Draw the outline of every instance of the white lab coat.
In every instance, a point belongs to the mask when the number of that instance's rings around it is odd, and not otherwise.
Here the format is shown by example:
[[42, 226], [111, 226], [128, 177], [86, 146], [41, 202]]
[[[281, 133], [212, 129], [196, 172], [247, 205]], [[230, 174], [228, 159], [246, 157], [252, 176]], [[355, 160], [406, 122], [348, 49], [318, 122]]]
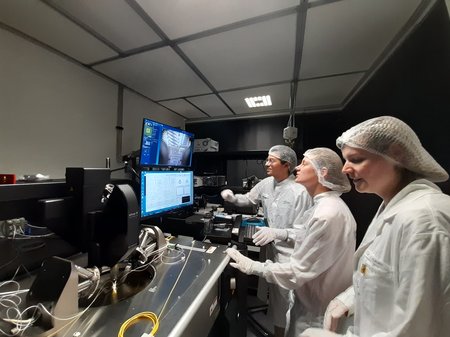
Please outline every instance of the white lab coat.
[[[247, 194], [236, 194], [235, 196], [241, 205], [252, 203], [257, 204], [261, 202], [269, 227], [276, 228], [293, 228], [294, 220], [303, 214], [312, 204], [312, 199], [306, 190], [304, 186], [295, 182], [295, 177], [291, 175], [283, 181], [278, 182], [272, 177], [267, 177], [254, 186]], [[275, 285], [269, 285], [269, 314], [273, 319], [274, 326], [283, 327], [286, 325], [286, 313], [289, 307], [289, 291], [281, 288]], [[285, 241], [276, 240], [267, 246], [267, 254], [270, 259], [277, 262], [288, 262], [293, 250], [294, 242], [289, 240]]]
[[293, 254], [286, 263], [274, 263], [270, 261], [265, 262], [263, 276], [268, 282], [275, 283], [287, 289], [293, 289], [295, 294], [294, 302], [289, 314], [291, 322], [286, 336], [298, 336], [306, 327], [321, 325], [324, 313], [329, 302], [338, 294], [351, 285], [353, 258], [356, 242], [356, 223], [352, 214], [338, 192], [330, 191], [314, 196], [314, 204], [295, 225], [296, 229], [290, 231], [297, 233]]
[[443, 194], [437, 186], [427, 180], [421, 179], [409, 184], [396, 195], [386, 206], [382, 204], [369, 227], [363, 240], [355, 255], [353, 286], [337, 297], [355, 312], [353, 333], [349, 330], [345, 336], [378, 337], [443, 337], [450, 336], [450, 196]]

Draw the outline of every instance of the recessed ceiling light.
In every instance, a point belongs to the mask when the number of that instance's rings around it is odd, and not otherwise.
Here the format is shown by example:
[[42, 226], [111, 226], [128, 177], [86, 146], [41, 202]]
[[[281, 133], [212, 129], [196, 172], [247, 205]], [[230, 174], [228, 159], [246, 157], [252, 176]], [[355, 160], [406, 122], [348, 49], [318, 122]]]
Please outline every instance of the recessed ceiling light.
[[261, 107], [266, 106], [271, 106], [272, 104], [271, 98], [270, 95], [265, 95], [267, 96], [261, 96], [245, 98], [245, 100], [249, 108]]

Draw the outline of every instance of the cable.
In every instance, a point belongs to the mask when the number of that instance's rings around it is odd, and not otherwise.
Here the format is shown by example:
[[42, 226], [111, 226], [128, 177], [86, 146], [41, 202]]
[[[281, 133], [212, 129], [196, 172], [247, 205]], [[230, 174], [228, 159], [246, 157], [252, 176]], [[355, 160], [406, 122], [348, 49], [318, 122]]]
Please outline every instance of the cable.
[[149, 334], [149, 336], [154, 336], [156, 333], [159, 327], [159, 318], [152, 312], [142, 312], [135, 315], [128, 319], [122, 324], [118, 333], [118, 337], [123, 337], [125, 332], [129, 327], [130, 326], [138, 322], [138, 320], [145, 319], [149, 320], [153, 323], [153, 327]]
[[[142, 312], [137, 314], [136, 314], [130, 318], [125, 321], [121, 326], [118, 333], [118, 337], [124, 337], [124, 334], [130, 326], [136, 323], [141, 319], [145, 319], [149, 320], [153, 323], [153, 327], [149, 334], [143, 334], [150, 337], [155, 335], [159, 327], [159, 317], [155, 313], [151, 312]], [[134, 272], [146, 269], [148, 266], [152, 267], [155, 274], [156, 274], [156, 269], [151, 263], [160, 258], [162, 259], [164, 251], [165, 251], [165, 247], [162, 247], [152, 253], [153, 257], [150, 261], [145, 264], [134, 269], [122, 276], [121, 280], [124, 281], [127, 276], [132, 272]], [[165, 240], [169, 241], [170, 239]]]

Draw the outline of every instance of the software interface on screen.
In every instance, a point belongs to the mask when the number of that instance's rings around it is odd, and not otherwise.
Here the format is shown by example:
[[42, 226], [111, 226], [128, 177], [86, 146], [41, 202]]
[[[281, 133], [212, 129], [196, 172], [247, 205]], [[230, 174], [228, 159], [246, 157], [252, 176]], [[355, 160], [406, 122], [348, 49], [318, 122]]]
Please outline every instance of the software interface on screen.
[[194, 135], [191, 133], [160, 123], [148, 119], [144, 119], [143, 124], [140, 159], [141, 166], [163, 166], [188, 167], [191, 165]]
[[193, 205], [194, 196], [193, 187], [193, 171], [141, 171], [141, 217], [146, 217]]

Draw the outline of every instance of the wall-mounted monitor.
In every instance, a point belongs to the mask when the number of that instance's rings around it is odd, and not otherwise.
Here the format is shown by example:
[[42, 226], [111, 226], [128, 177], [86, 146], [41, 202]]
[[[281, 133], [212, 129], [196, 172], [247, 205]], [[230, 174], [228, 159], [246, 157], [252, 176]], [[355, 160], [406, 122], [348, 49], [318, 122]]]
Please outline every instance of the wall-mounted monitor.
[[186, 208], [191, 207], [194, 201], [193, 176], [193, 171], [141, 171], [141, 201], [140, 208], [141, 218], [144, 218], [172, 212]]
[[191, 166], [194, 141], [194, 135], [188, 132], [168, 125], [144, 118], [143, 123], [141, 138], [140, 159], [139, 164], [143, 166], [187, 167]]

